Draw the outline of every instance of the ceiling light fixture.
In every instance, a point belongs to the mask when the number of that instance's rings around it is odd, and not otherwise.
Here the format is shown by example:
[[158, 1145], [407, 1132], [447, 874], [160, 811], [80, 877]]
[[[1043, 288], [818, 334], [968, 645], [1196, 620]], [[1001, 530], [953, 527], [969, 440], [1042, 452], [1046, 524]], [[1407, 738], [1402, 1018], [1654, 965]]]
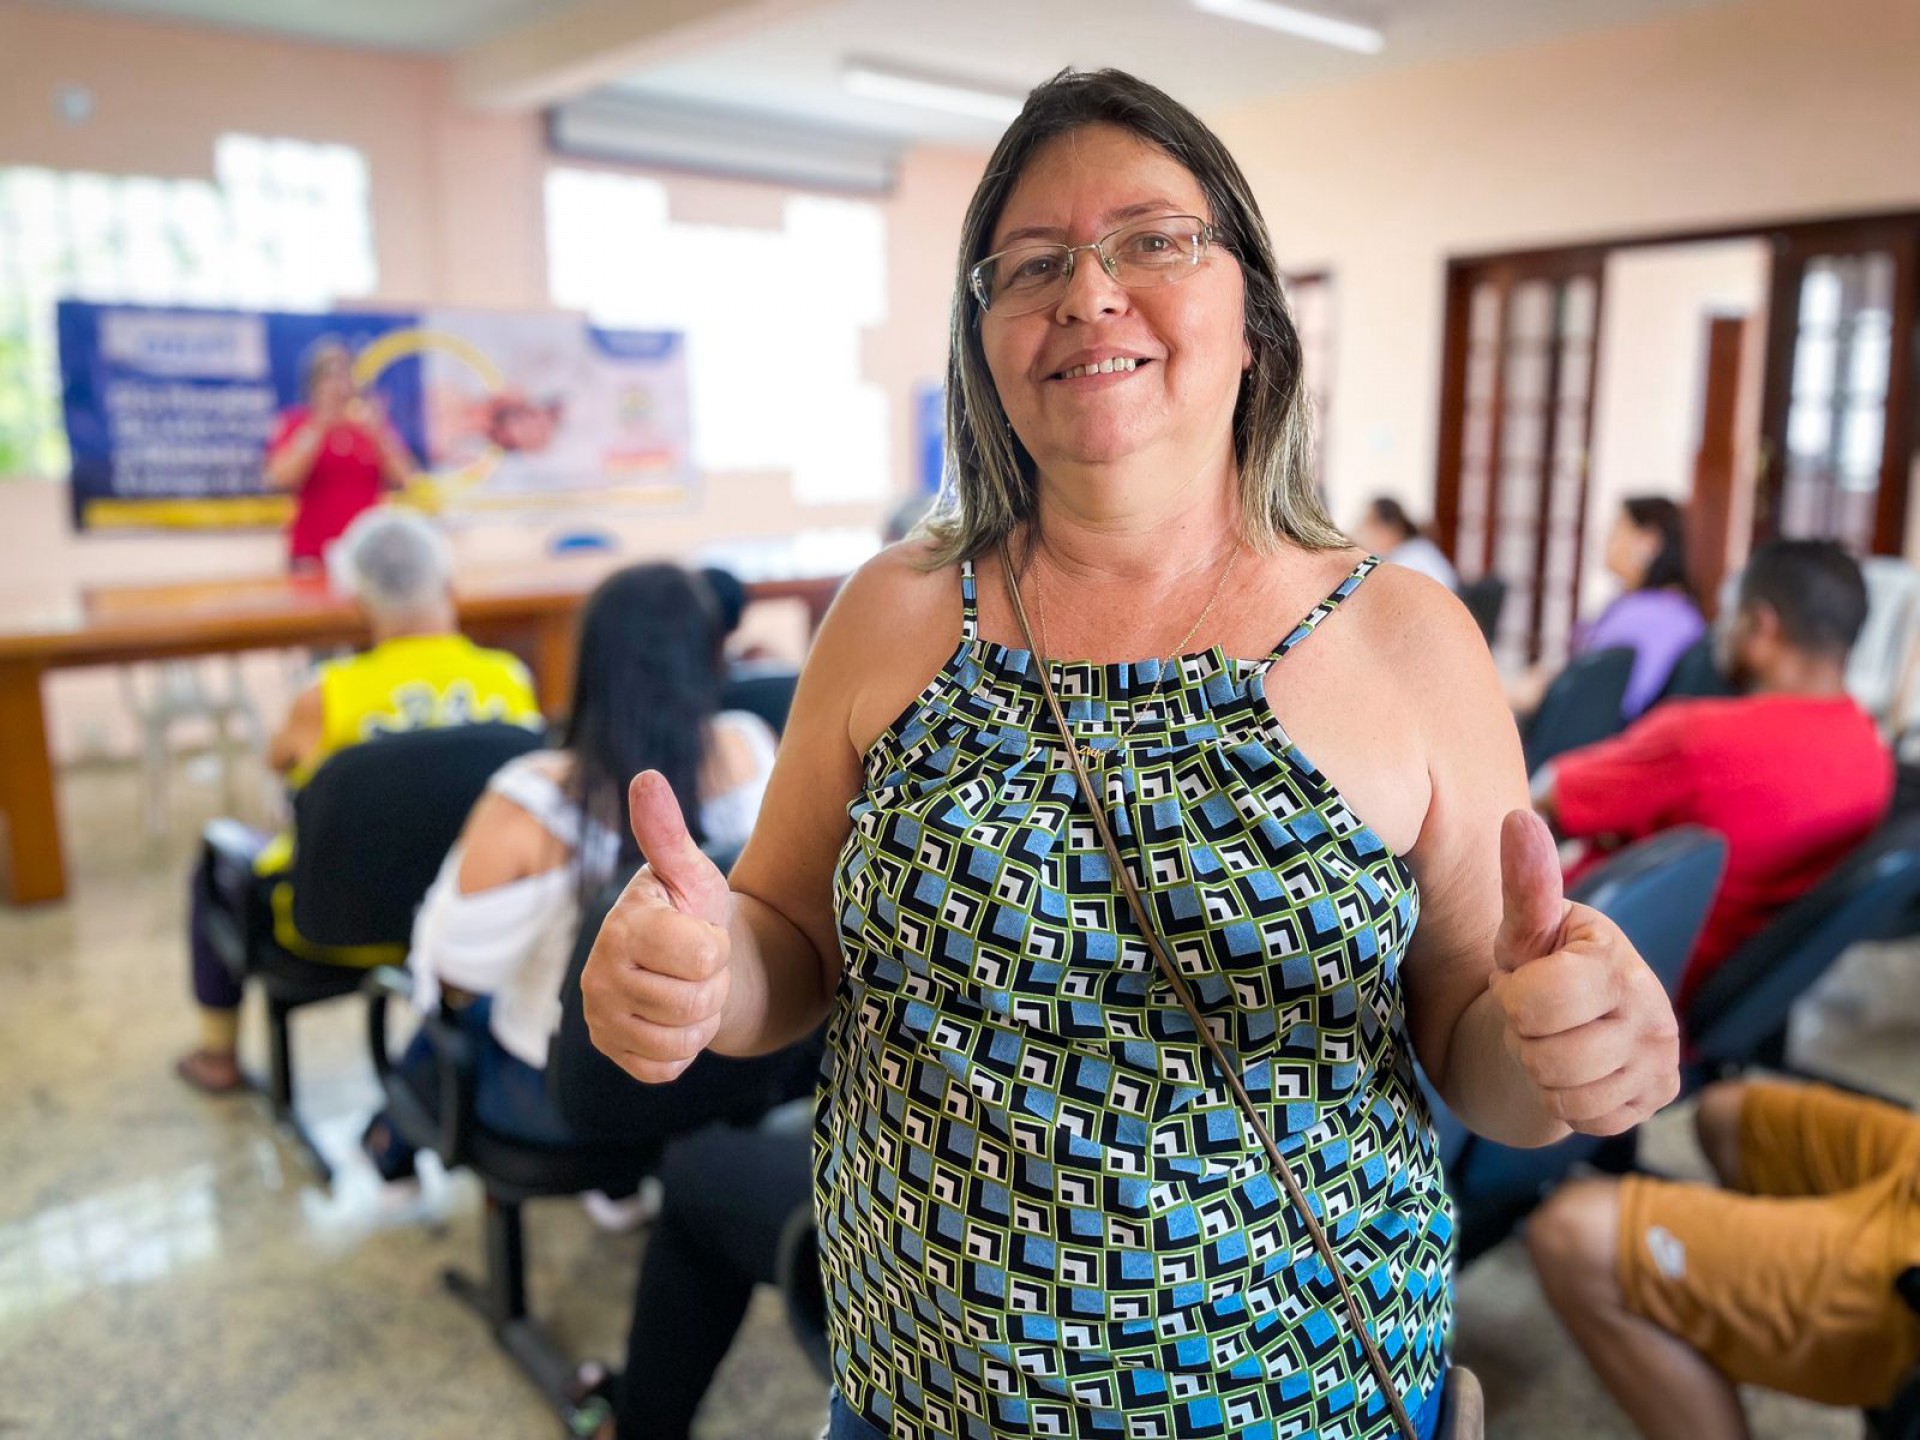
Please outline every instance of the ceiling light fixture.
[[849, 93], [866, 98], [904, 104], [1002, 123], [1011, 122], [1021, 111], [1025, 97], [965, 80], [863, 60], [849, 60], [841, 70], [842, 85]]
[[1385, 37], [1381, 30], [1370, 26], [1337, 19], [1273, 0], [1192, 0], [1194, 7], [1206, 13], [1271, 29], [1302, 38], [1364, 54], [1379, 54], [1385, 46]]

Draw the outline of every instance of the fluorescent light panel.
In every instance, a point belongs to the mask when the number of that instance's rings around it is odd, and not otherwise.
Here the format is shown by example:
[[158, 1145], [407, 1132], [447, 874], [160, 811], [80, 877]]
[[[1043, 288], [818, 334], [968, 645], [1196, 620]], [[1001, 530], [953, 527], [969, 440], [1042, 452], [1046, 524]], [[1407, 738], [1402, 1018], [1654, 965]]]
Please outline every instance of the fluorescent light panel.
[[1018, 116], [1024, 102], [1022, 97], [954, 78], [904, 70], [867, 61], [848, 61], [842, 71], [842, 84], [849, 93], [862, 97], [941, 111], [1006, 124]]
[[1379, 54], [1385, 46], [1385, 35], [1377, 28], [1337, 19], [1272, 0], [1191, 0], [1195, 8], [1210, 14], [1267, 28], [1298, 37], [1364, 54]]

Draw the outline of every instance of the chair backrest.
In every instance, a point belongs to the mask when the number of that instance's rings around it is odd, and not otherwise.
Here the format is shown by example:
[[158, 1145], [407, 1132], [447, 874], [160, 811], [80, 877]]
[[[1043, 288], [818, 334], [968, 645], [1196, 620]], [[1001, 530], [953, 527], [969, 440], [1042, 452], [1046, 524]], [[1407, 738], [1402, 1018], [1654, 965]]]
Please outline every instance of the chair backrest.
[[1612, 918], [1657, 976], [1671, 998], [1676, 994], [1687, 961], [1699, 937], [1725, 867], [1728, 849], [1725, 838], [1702, 827], [1683, 826], [1651, 836], [1622, 849], [1584, 877], [1568, 896]]
[[413, 731], [381, 737], [345, 748], [327, 759], [294, 798], [293, 920], [303, 937], [319, 945], [342, 946], [406, 943], [410, 935], [414, 913], [490, 777], [510, 759], [542, 746], [542, 736], [519, 726], [489, 723]]
[[1610, 737], [1622, 728], [1622, 705], [1634, 662], [1634, 651], [1624, 647], [1608, 647], [1573, 658], [1552, 681], [1525, 732], [1524, 749], [1529, 774], [1559, 754]]
[[793, 700], [798, 679], [797, 672], [767, 671], [730, 677], [723, 687], [719, 701], [719, 709], [748, 711], [764, 719], [777, 735], [783, 733]]
[[1476, 622], [1490, 645], [1494, 640], [1507, 592], [1506, 582], [1497, 575], [1490, 574], [1478, 580], [1463, 583], [1458, 590], [1459, 597]]
[[1792, 1005], [1846, 949], [1856, 942], [1878, 938], [1920, 895], [1920, 813], [1895, 818], [1871, 836], [1816, 887], [1780, 913], [1768, 926], [1738, 949], [1699, 987], [1683, 1019], [1697, 1059], [1711, 1066], [1752, 1062], [1764, 1046], [1784, 1029]]
[[1711, 631], [1682, 653], [1658, 697], [1659, 701], [1688, 698], [1714, 698], [1734, 695], [1736, 691], [1719, 667], [1715, 652], [1714, 636]]
[[1868, 616], [1847, 660], [1846, 688], [1875, 717], [1887, 717], [1898, 699], [1897, 692], [1914, 639], [1916, 623], [1920, 618], [1920, 571], [1903, 559], [1875, 555], [1860, 562], [1868, 596]]

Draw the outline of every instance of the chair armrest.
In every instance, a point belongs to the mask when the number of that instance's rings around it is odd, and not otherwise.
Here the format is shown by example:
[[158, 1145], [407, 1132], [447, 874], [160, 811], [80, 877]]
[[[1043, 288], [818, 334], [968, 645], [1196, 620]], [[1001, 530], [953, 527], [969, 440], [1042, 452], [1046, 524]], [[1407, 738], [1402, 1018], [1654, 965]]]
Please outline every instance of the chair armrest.
[[203, 913], [206, 938], [233, 976], [243, 978], [255, 968], [255, 955], [260, 947], [272, 944], [272, 919], [254, 872], [255, 861], [267, 840], [238, 821], [223, 818], [210, 821], [202, 830], [202, 862], [195, 874], [195, 885], [201, 887], [200, 906]]
[[811, 1198], [795, 1209], [785, 1226], [778, 1246], [775, 1267], [776, 1282], [782, 1293], [791, 1329], [802, 1351], [823, 1378], [831, 1378], [831, 1364], [826, 1327], [826, 1301], [818, 1260], [818, 1237], [812, 1203]]
[[432, 1040], [438, 1081], [439, 1107], [439, 1139], [434, 1148], [449, 1167], [466, 1164], [476, 1123], [477, 1087], [477, 1065], [473, 1041], [444, 1003], [439, 1013], [426, 1018], [423, 1023]]
[[369, 972], [360, 987], [368, 999], [368, 1042], [391, 1122], [416, 1146], [433, 1149], [450, 1169], [466, 1162], [474, 1123], [478, 1079], [472, 1041], [447, 1008], [423, 1018], [422, 1028], [428, 1036], [434, 1063], [431, 1077], [408, 1073], [394, 1063], [388, 1040], [388, 1001], [411, 1001], [414, 988], [412, 974], [396, 967], [380, 967]]
[[390, 1090], [394, 1072], [388, 1041], [388, 1001], [410, 1002], [413, 994], [413, 980], [409, 971], [391, 966], [382, 966], [369, 971], [359, 988], [368, 996], [368, 1035], [369, 1049], [377, 1076], [384, 1092]]

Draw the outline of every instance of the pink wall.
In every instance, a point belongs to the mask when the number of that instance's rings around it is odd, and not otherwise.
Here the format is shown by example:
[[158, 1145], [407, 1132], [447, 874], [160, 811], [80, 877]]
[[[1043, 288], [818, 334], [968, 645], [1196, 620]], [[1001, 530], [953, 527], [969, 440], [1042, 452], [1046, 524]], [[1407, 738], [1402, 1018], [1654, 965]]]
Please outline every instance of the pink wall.
[[1331, 268], [1340, 288], [1330, 487], [1343, 517], [1376, 491], [1397, 494], [1424, 510], [1432, 501], [1445, 258], [1449, 255], [1699, 226], [1920, 205], [1920, 7], [1911, 0], [1744, 0], [1645, 24], [1483, 57], [1384, 74], [1375, 80], [1283, 98], [1213, 117], [1250, 174], [1289, 268]]

